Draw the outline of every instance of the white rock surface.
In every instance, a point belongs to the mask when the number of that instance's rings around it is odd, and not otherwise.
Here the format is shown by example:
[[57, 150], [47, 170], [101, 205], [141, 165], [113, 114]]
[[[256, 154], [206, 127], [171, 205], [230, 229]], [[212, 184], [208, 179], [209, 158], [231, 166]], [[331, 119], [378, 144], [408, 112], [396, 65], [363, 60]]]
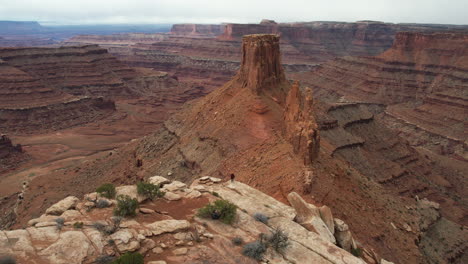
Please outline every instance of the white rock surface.
[[191, 223], [186, 220], [163, 220], [161, 221], [157, 221], [153, 223], [145, 225], [153, 234], [154, 235], [158, 235], [164, 233], [169, 233], [186, 230], [186, 229], [190, 228], [190, 224]]
[[79, 201], [79, 199], [78, 198], [73, 196], [69, 196], [53, 205], [46, 210], [46, 214], [51, 215], [60, 215], [66, 211], [75, 207]]

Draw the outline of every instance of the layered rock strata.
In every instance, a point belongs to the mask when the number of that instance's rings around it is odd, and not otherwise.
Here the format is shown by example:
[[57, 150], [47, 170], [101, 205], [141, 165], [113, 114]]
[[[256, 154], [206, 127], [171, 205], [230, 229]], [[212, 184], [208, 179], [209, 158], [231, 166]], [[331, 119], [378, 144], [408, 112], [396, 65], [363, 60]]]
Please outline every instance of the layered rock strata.
[[303, 74], [305, 81], [316, 90], [329, 92], [342, 96], [348, 101], [382, 104], [387, 106], [383, 116], [386, 123], [404, 136], [415, 146], [421, 146], [436, 153], [466, 161], [466, 134], [463, 129], [466, 125], [465, 113], [468, 106], [467, 101], [466, 88], [468, 84], [468, 51], [466, 47], [468, 40], [468, 34], [445, 33], [421, 34], [417, 33], [399, 33], [391, 49], [376, 57], [350, 57], [340, 58], [322, 65], [309, 74]]

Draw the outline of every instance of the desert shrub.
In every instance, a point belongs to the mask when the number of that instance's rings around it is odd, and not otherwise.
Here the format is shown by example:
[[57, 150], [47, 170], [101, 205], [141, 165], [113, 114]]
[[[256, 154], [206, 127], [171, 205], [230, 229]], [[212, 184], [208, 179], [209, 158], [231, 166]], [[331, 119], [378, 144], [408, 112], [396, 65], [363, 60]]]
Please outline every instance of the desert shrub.
[[211, 193], [211, 194], [219, 198], [220, 197], [219, 193], [218, 193], [214, 191], [212, 192]]
[[77, 229], [81, 229], [83, 226], [84, 225], [83, 222], [75, 222], [73, 225], [74, 228]]
[[268, 245], [272, 247], [277, 252], [281, 253], [288, 247], [290, 243], [288, 237], [288, 235], [280, 229], [275, 229], [272, 234], [268, 237]]
[[239, 246], [243, 244], [244, 242], [242, 238], [240, 237], [236, 237], [231, 240], [234, 245]]
[[99, 199], [96, 203], [96, 207], [99, 208], [106, 208], [110, 206], [111, 205], [109, 201], [104, 199]]
[[200, 217], [205, 218], [218, 219], [222, 222], [226, 224], [231, 224], [234, 222], [236, 215], [236, 211], [237, 207], [232, 203], [226, 200], [217, 200], [213, 203], [209, 203], [204, 207], [199, 209], [197, 215]]
[[0, 264], [16, 264], [16, 260], [11, 256], [0, 256]]
[[114, 260], [111, 264], [144, 264], [144, 260], [143, 256], [139, 253], [132, 253], [128, 252], [126, 253], [118, 258], [119, 259]]
[[358, 248], [353, 248], [352, 246], [351, 251], [351, 252], [354, 256], [358, 257], [362, 257], [363, 251], [362, 253], [362, 248], [356, 247]]
[[253, 216], [255, 220], [256, 220], [265, 224], [267, 224], [269, 219], [269, 217], [261, 213], [255, 213]]
[[256, 242], [249, 243], [245, 245], [244, 246], [242, 252], [243, 255], [250, 257], [256, 260], [262, 260], [263, 256], [263, 255], [266, 251], [267, 247], [267, 245], [260, 241], [254, 241]]
[[93, 222], [92, 226], [97, 230], [101, 232], [105, 232], [106, 226], [106, 225], [100, 222]]
[[115, 187], [113, 184], [109, 183], [99, 186], [96, 190], [96, 192], [100, 194], [102, 196], [109, 199], [113, 199], [115, 197], [116, 193]]
[[142, 195], [151, 199], [152, 200], [156, 197], [163, 197], [165, 193], [161, 191], [160, 192], [159, 186], [155, 185], [151, 183], [142, 182], [138, 182], [140, 183], [137, 183], [137, 190], [138, 194]]
[[111, 264], [115, 259], [115, 257], [107, 255], [103, 255], [98, 257], [94, 260], [94, 262], [92, 263], [97, 264]]
[[59, 231], [60, 230], [63, 228], [65, 219], [60, 217], [55, 219], [56, 225]]
[[123, 216], [121, 217], [130, 216], [135, 216], [135, 211], [138, 207], [138, 203], [137, 199], [129, 197], [128, 195], [119, 195], [117, 198], [117, 206], [114, 210], [114, 215], [117, 216]]

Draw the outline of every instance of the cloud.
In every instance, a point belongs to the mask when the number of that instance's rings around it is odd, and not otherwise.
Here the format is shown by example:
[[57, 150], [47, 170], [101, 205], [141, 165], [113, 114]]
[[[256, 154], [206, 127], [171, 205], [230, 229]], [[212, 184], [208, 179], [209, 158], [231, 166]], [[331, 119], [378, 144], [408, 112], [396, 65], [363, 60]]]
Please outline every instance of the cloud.
[[281, 22], [326, 20], [331, 21], [353, 21], [366, 19], [393, 22], [443, 23], [460, 24], [468, 24], [468, 16], [466, 16], [466, 0], [320, 0], [196, 0], [52, 0], [0, 0], [0, 19], [5, 20], [34, 20], [43, 22], [69, 24], [152, 23], [218, 23], [222, 22], [257, 23], [263, 18], [273, 19]]

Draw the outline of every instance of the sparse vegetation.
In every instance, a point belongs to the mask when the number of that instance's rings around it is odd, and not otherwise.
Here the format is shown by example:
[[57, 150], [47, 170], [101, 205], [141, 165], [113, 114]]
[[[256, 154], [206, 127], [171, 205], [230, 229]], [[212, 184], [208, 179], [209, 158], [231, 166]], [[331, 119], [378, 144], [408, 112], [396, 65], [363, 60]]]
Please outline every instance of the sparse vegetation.
[[276, 251], [280, 253], [283, 253], [286, 248], [290, 245], [289, 239], [287, 234], [280, 229], [275, 229], [272, 234], [268, 238], [268, 245], [270, 246]]
[[115, 257], [107, 255], [102, 255], [95, 259], [94, 264], [108, 264], [113, 263], [111, 262], [115, 260]]
[[0, 264], [16, 264], [16, 260], [11, 256], [1, 256], [0, 259]]
[[110, 263], [113, 264], [144, 264], [144, 260], [143, 256], [139, 253], [134, 253], [128, 252], [121, 256], [117, 259]]
[[110, 183], [106, 183], [97, 188], [96, 191], [98, 193], [102, 196], [106, 198], [111, 199], [115, 198], [116, 192], [115, 187], [114, 185]]
[[100, 222], [95, 222], [92, 224], [95, 229], [101, 232], [105, 233], [106, 225]]
[[242, 238], [240, 237], [236, 237], [231, 240], [234, 245], [239, 246], [243, 244], [244, 242]]
[[135, 216], [136, 214], [135, 210], [136, 210], [138, 206], [138, 202], [137, 199], [129, 197], [128, 195], [119, 195], [117, 198], [117, 206], [114, 210], [114, 215], [123, 217], [128, 216]]
[[74, 228], [77, 229], [81, 229], [83, 226], [84, 225], [83, 222], [75, 222], [73, 225]]
[[161, 191], [160, 192], [159, 186], [155, 185], [151, 183], [142, 182], [138, 182], [140, 183], [137, 183], [137, 190], [138, 194], [145, 196], [152, 200], [156, 197], [163, 197], [165, 193]]
[[256, 242], [249, 243], [244, 246], [242, 252], [243, 255], [250, 257], [256, 260], [262, 260], [263, 256], [263, 255], [266, 251], [267, 247], [267, 245], [261, 241], [254, 241]]
[[351, 252], [354, 256], [358, 257], [362, 257], [363, 251], [362, 253], [362, 248], [356, 247], [358, 248], [353, 248], [352, 246], [351, 251]]
[[106, 208], [110, 206], [111, 205], [109, 201], [104, 199], [99, 199], [96, 203], [96, 207], [99, 208]]
[[214, 191], [210, 193], [212, 194], [212, 195], [217, 197], [220, 198], [220, 197], [219, 193], [218, 193]]
[[63, 228], [65, 219], [60, 217], [58, 218], [55, 219], [55, 220], [57, 228], [59, 231]]
[[213, 203], [211, 203], [202, 208], [199, 209], [197, 215], [200, 217], [205, 218], [218, 219], [222, 222], [226, 224], [231, 224], [234, 222], [236, 215], [236, 211], [237, 207], [232, 203], [226, 200], [218, 200]]
[[267, 224], [269, 219], [269, 217], [261, 213], [258, 213], [258, 212], [253, 215], [254, 219], [265, 224]]

